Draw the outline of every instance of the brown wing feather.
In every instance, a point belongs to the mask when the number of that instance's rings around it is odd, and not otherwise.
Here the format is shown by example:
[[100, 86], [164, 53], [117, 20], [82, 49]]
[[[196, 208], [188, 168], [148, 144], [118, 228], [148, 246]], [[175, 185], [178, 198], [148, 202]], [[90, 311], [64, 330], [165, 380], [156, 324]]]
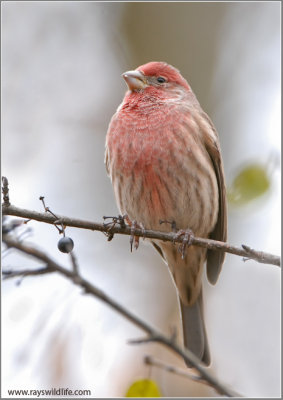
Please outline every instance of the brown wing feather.
[[105, 152], [105, 156], [104, 161], [106, 169], [107, 174], [108, 176], [110, 175], [109, 160], [108, 149], [106, 146]]
[[[204, 135], [205, 139], [205, 146], [213, 164], [218, 183], [219, 197], [219, 209], [218, 218], [214, 230], [210, 233], [210, 238], [216, 240], [225, 242], [227, 239], [227, 207], [226, 192], [222, 159], [219, 142], [218, 135], [209, 117], [205, 114], [203, 115], [213, 131], [214, 137], [207, 133]], [[220, 273], [225, 256], [224, 252], [208, 250], [207, 255], [207, 276], [211, 284], [215, 284]]]

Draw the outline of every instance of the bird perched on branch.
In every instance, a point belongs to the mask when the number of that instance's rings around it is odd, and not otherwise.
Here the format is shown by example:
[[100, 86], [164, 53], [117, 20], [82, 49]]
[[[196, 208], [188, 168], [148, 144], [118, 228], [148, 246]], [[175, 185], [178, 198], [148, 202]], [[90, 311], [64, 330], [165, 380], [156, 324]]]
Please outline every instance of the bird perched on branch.
[[223, 263], [225, 254], [189, 244], [193, 234], [200, 237], [226, 241], [227, 232], [226, 197], [223, 168], [218, 134], [210, 119], [202, 109], [190, 86], [177, 69], [163, 62], [151, 62], [123, 74], [129, 90], [111, 120], [107, 134], [105, 159], [107, 171], [111, 179], [117, 203], [121, 213], [126, 214], [130, 224], [137, 223], [143, 228], [169, 232], [173, 226], [184, 239], [181, 253], [174, 243], [152, 240], [152, 244], [166, 262], [174, 280], [179, 296], [185, 346], [206, 364], [210, 365], [210, 355], [204, 321], [202, 298], [202, 278], [203, 266], [207, 261], [207, 276], [210, 283], [215, 284]]

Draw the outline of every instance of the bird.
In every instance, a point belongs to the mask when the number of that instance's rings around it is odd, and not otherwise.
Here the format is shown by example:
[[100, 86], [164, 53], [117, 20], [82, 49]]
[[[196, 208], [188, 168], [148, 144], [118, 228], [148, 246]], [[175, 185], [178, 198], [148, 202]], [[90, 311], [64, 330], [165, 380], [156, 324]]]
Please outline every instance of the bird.
[[[152, 61], [122, 74], [127, 86], [124, 99], [111, 119], [106, 136], [105, 151], [105, 161], [106, 169], [112, 183], [117, 204], [122, 215], [126, 215], [129, 223], [148, 229], [169, 232], [174, 228], [177, 236], [183, 235], [184, 245], [179, 248], [174, 243], [151, 239], [151, 243], [168, 266], [178, 294], [182, 323], [184, 346], [194, 354], [198, 360], [208, 366], [211, 362], [210, 352], [204, 318], [202, 280], [205, 262], [208, 281], [214, 285], [218, 279], [226, 253], [208, 249], [191, 244], [193, 235], [225, 242], [227, 238], [227, 204], [223, 163], [218, 134], [211, 120], [201, 107], [195, 95], [187, 81], [176, 68], [165, 62]], [[189, 361], [185, 360], [188, 367], [192, 366]], [[185, 243], [189, 244], [185, 250]]]

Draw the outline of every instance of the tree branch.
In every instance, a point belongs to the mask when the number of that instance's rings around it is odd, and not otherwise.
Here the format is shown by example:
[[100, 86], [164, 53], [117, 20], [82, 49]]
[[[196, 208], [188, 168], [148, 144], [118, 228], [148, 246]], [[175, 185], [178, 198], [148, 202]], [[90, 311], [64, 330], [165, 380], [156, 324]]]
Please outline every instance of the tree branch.
[[111, 307], [128, 320], [147, 333], [149, 340], [153, 340], [161, 344], [182, 357], [193, 366], [198, 373], [201, 380], [205, 381], [216, 390], [219, 394], [228, 396], [229, 397], [237, 397], [238, 395], [221, 383], [203, 366], [192, 352], [177, 345], [174, 338], [168, 338], [145, 322], [126, 309], [102, 291], [80, 276], [76, 267], [71, 270], [61, 266], [46, 254], [39, 250], [17, 241], [4, 234], [3, 241], [8, 248], [14, 248], [25, 254], [27, 254], [45, 263], [46, 267], [37, 270], [7, 271], [3, 271], [4, 279], [19, 277], [37, 275], [56, 272], [69, 279], [76, 285], [80, 286], [85, 292], [98, 298]]
[[198, 382], [203, 382], [201, 383], [207, 384], [207, 382], [206, 381], [202, 381], [201, 377], [198, 375], [193, 374], [182, 369], [169, 364], [165, 363], [164, 362], [152, 357], [153, 356], [146, 355], [144, 358], [144, 363], [147, 365], [154, 366], [162, 369], [168, 372], [173, 373], [177, 375], [185, 377]]
[[[114, 223], [110, 226], [105, 224], [61, 216], [60, 215], [57, 219], [48, 213], [41, 213], [16, 207], [12, 205], [8, 205], [4, 203], [2, 206], [3, 215], [10, 215], [51, 224], [58, 223], [58, 218], [63, 225], [66, 226], [103, 232], [109, 235], [109, 240], [111, 240], [114, 234], [132, 235], [134, 230], [135, 236], [174, 242], [178, 243], [182, 243], [182, 238], [180, 237], [176, 238], [174, 232], [169, 233], [150, 230], [133, 228], [127, 225], [119, 225], [119, 223]], [[242, 248], [230, 245], [226, 243], [218, 241], [196, 237], [192, 237], [192, 244], [198, 246], [217, 251], [221, 251], [236, 255], [241, 256], [247, 259], [252, 259], [260, 263], [269, 264], [280, 266], [280, 258], [279, 256], [264, 252], [255, 250], [246, 245], [242, 245]]]
[[55, 272], [55, 270], [48, 266], [46, 267], [44, 267], [36, 269], [18, 270], [2, 270], [3, 278], [4, 280], [13, 278], [17, 277], [36, 276], [37, 276], [53, 272]]
[[[200, 382], [209, 386], [212, 387], [212, 385], [206, 381], [202, 379], [199, 375], [193, 374], [191, 372], [187, 372], [186, 370], [173, 366], [175, 365], [170, 365], [151, 356], [147, 355], [144, 358], [144, 363], [148, 365], [157, 367], [170, 373], [176, 374], [177, 375], [182, 376], [191, 380], [193, 380], [197, 382]], [[234, 391], [234, 396], [237, 397], [242, 397], [242, 396], [235, 392]]]
[[3, 199], [4, 205], [9, 206], [10, 206], [9, 193], [8, 180], [7, 178], [3, 176], [2, 179], [2, 189]]

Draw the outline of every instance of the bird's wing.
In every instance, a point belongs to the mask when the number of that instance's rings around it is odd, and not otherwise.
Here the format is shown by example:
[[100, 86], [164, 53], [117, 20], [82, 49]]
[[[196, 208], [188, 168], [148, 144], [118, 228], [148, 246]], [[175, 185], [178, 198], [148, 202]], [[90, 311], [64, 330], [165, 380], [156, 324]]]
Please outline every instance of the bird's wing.
[[111, 134], [115, 129], [117, 125], [118, 121], [119, 123], [118, 113], [116, 112], [112, 117], [110, 122], [108, 128], [106, 136], [105, 149], [104, 164], [105, 162], [106, 171], [108, 175], [109, 177], [110, 175], [110, 157], [108, 144], [109, 138]]
[[[204, 143], [207, 151], [211, 159], [215, 172], [218, 184], [219, 198], [219, 209], [218, 218], [214, 229], [210, 235], [211, 239], [225, 242], [227, 239], [227, 213], [226, 190], [225, 185], [223, 165], [217, 132], [210, 118], [204, 113], [202, 115], [205, 119], [211, 130], [204, 129]], [[207, 275], [210, 283], [215, 284], [218, 278], [225, 256], [225, 252], [207, 250]]]
[[104, 161], [106, 169], [107, 175], [110, 176], [109, 160], [108, 149], [108, 147], [106, 147], [105, 152], [105, 156]]

